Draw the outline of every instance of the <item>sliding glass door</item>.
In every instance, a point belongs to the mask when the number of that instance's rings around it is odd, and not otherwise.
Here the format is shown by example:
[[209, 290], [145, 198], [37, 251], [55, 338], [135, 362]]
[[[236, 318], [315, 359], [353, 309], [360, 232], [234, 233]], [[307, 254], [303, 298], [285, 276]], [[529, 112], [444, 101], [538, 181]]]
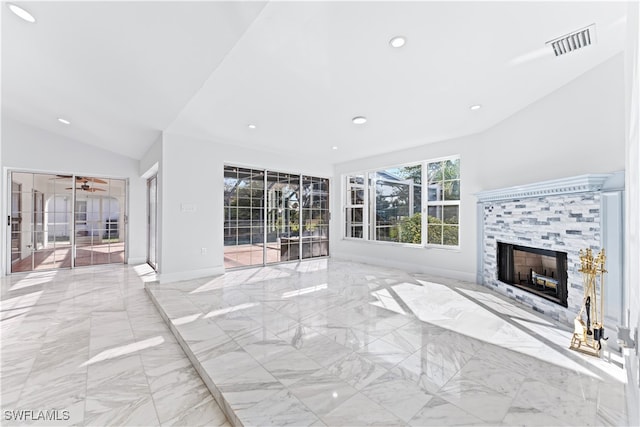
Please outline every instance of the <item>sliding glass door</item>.
[[224, 173], [224, 246], [225, 268], [264, 264], [265, 254], [264, 238], [265, 228], [264, 221], [265, 199], [264, 195], [265, 183], [265, 176], [264, 171], [245, 168], [231, 167], [226, 167]]
[[298, 245], [300, 222], [300, 202], [299, 198], [300, 176], [286, 173], [268, 172], [266, 194], [267, 230], [266, 263], [273, 263], [298, 259]]
[[124, 263], [125, 225], [125, 216], [124, 212], [125, 200], [125, 180], [111, 179], [105, 179], [94, 177], [75, 177], [81, 184], [76, 186], [75, 203], [75, 266], [82, 266], [115, 263]]
[[124, 263], [124, 252], [125, 238], [124, 233], [126, 181], [58, 174], [47, 174], [24, 172], [11, 172], [10, 226], [11, 238], [11, 273], [109, 263]]
[[325, 178], [321, 178], [306, 176], [302, 176], [302, 223], [303, 227], [302, 236], [302, 250], [301, 257], [304, 259], [329, 255], [329, 180]]
[[305, 176], [294, 174], [229, 166], [225, 166], [224, 175], [224, 252], [225, 268], [260, 265], [324, 256], [328, 256], [329, 237], [328, 179]]
[[73, 189], [68, 187], [69, 183], [63, 182], [58, 175], [20, 172], [12, 172], [10, 178], [12, 188], [11, 201], [11, 272], [24, 272], [28, 271], [70, 267], [72, 257], [70, 240], [71, 232], [70, 204], [73, 197]]

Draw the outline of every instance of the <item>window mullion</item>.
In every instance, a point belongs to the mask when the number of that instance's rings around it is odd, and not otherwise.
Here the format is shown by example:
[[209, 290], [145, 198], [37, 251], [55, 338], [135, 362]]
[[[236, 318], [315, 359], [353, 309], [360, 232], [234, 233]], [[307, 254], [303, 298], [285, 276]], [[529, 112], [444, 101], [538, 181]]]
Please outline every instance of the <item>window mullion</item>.
[[428, 225], [427, 224], [428, 215], [427, 213], [429, 192], [428, 190], [427, 167], [427, 162], [423, 162], [421, 165], [422, 186], [421, 205], [421, 238], [422, 246], [427, 246], [427, 240], [428, 236], [427, 229]]

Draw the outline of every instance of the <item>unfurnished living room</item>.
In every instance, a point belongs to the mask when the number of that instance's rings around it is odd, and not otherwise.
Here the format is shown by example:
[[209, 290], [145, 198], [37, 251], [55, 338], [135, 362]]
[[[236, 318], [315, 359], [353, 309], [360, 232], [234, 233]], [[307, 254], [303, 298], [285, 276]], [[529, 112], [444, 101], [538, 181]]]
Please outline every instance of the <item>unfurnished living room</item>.
[[640, 426], [640, 361], [637, 348], [640, 322], [640, 4], [636, 1], [149, 1], [3, 1], [1, 7], [1, 213], [7, 221], [0, 234], [0, 377], [2, 425], [275, 426]]

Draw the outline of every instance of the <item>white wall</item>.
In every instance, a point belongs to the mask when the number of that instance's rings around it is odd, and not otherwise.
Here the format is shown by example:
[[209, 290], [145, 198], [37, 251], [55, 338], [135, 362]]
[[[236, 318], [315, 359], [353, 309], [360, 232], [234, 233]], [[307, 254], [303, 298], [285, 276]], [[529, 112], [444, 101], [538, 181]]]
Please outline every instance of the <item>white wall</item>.
[[161, 134], [158, 139], [151, 146], [139, 162], [139, 175], [147, 178], [153, 175], [157, 170], [162, 161], [162, 147], [163, 137]]
[[[162, 184], [160, 188], [162, 196], [162, 224], [161, 228], [162, 240], [162, 254], [160, 260], [161, 281], [166, 282], [222, 273], [224, 269], [223, 225], [223, 211], [222, 207], [224, 187], [223, 167], [225, 163], [295, 173], [301, 173], [324, 177], [329, 177], [332, 171], [330, 167], [316, 164], [312, 156], [289, 155], [260, 151], [178, 135], [165, 133], [163, 137], [162, 158]], [[201, 248], [206, 248], [206, 254], [202, 255]]]
[[588, 173], [604, 173], [618, 171], [625, 169], [624, 102], [623, 55], [619, 54], [553, 93], [517, 113], [483, 133], [336, 165], [332, 188], [333, 218], [343, 218], [343, 212], [336, 211], [342, 204], [341, 176], [346, 173], [453, 155], [461, 155], [461, 212], [460, 217], [461, 235], [459, 251], [435, 248], [416, 248], [391, 246], [379, 243], [342, 240], [343, 232], [340, 221], [332, 227], [332, 253], [334, 257], [364, 261], [475, 281], [477, 260], [477, 228], [476, 199], [473, 194], [481, 191]]
[[[38, 172], [73, 173], [81, 175], [115, 178], [129, 178], [128, 234], [129, 233], [128, 259], [130, 263], [144, 262], [145, 256], [146, 229], [145, 204], [145, 181], [139, 177], [139, 161], [104, 150], [20, 123], [7, 117], [2, 117], [2, 209], [3, 219], [8, 215], [8, 201], [4, 191], [9, 184], [7, 180], [7, 170], [15, 169]], [[3, 236], [1, 253], [5, 254], [8, 243], [5, 230]], [[8, 271], [6, 267], [6, 256], [2, 255], [3, 273]]]

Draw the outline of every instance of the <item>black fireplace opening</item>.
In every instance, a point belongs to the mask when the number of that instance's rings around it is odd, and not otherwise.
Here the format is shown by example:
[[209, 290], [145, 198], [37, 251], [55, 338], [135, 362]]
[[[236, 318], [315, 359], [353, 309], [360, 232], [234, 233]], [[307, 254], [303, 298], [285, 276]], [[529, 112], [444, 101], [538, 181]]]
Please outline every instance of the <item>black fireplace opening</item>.
[[498, 242], [498, 279], [502, 282], [517, 287], [563, 306], [567, 308], [567, 253], [538, 248], [527, 247], [502, 242]]

